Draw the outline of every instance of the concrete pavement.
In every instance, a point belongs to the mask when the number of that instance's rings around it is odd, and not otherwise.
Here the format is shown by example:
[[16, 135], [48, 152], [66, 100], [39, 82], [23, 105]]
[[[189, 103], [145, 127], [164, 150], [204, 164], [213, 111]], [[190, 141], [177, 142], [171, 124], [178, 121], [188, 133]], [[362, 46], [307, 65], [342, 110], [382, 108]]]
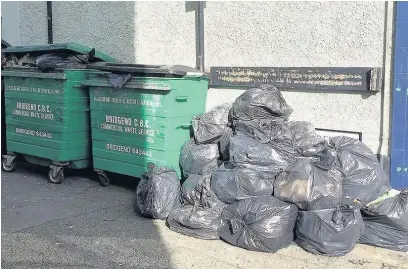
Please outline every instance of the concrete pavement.
[[105, 188], [100, 187], [98, 183], [87, 178], [83, 171], [68, 173], [65, 181], [60, 185], [48, 184], [46, 177], [47, 170], [29, 166], [24, 166], [15, 173], [11, 174], [2, 173], [2, 223], [2, 268], [144, 268], [265, 268], [284, 269], [289, 268], [360, 269], [393, 269], [408, 268], [408, 254], [363, 245], [359, 245], [350, 253], [345, 256], [336, 258], [312, 255], [293, 245], [274, 254], [253, 252], [231, 246], [219, 240], [208, 241], [187, 237], [169, 230], [161, 220], [152, 220], [140, 217], [134, 212], [135, 180], [118, 176], [115, 184]]

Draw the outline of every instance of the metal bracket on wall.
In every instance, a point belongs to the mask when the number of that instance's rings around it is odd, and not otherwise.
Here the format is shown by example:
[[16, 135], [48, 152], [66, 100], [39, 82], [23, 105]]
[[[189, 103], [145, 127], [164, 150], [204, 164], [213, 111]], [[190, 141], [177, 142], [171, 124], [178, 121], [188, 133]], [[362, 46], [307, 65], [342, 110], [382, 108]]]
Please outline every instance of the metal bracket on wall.
[[382, 68], [378, 67], [283, 67], [210, 67], [211, 80], [210, 85], [213, 87], [255, 87], [264, 84], [270, 84], [275, 86], [282, 90], [313, 90], [339, 92], [362, 92], [375, 93], [380, 91], [382, 85], [381, 80]]

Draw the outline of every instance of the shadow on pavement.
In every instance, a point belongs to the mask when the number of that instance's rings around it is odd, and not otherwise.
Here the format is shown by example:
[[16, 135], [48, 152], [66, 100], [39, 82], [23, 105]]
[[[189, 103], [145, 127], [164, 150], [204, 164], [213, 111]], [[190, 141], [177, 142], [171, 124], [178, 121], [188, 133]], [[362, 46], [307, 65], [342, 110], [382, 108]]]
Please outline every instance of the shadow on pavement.
[[10, 174], [2, 173], [2, 268], [172, 268], [171, 258], [153, 221], [139, 216], [134, 209], [136, 179], [115, 176], [114, 184], [107, 187], [101, 187], [96, 180], [93, 181], [84, 176], [93, 171], [72, 171], [67, 173], [65, 181], [59, 185], [49, 183], [46, 176], [48, 170], [27, 164], [20, 164], [18, 171]]

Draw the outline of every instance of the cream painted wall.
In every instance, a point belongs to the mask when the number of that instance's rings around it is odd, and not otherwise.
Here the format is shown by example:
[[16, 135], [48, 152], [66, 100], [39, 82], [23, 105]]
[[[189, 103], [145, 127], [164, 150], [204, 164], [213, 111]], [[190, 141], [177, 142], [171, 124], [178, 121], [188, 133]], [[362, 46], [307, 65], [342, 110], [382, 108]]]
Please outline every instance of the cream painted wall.
[[[390, 69], [392, 41], [392, 3], [386, 8], [385, 2], [206, 2], [205, 15], [205, 67], [220, 65], [227, 66], [334, 66], [340, 67], [355, 66], [385, 67], [385, 86], [382, 92], [373, 95], [365, 94], [347, 94], [316, 92], [298, 92], [284, 91], [283, 94], [294, 110], [292, 119], [311, 121], [316, 127], [363, 132], [363, 141], [375, 151], [388, 155], [389, 135], [390, 97]], [[195, 66], [196, 58], [195, 13], [189, 2], [54, 2], [54, 36], [55, 42], [75, 41], [104, 51], [125, 62], [133, 62], [149, 64], [180, 64]], [[47, 43], [46, 15], [46, 2], [20, 2], [20, 44]], [[207, 101], [207, 110], [223, 102], [231, 102], [244, 91], [240, 90], [222, 89], [209, 89]]]

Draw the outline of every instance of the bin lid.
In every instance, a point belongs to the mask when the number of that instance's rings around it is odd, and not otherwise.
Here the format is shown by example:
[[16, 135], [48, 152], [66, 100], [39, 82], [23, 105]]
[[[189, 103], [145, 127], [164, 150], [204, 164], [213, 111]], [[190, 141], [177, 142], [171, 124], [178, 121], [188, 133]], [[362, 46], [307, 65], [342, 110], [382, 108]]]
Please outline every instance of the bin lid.
[[94, 69], [107, 72], [125, 74], [129, 74], [137, 76], [146, 76], [144, 75], [153, 76], [161, 76], [184, 77], [201, 77], [209, 79], [208, 74], [202, 72], [196, 69], [187, 66], [179, 65], [150, 65], [136, 64], [132, 64], [110, 63], [102, 62], [100, 63], [95, 63], [88, 65], [88, 69]]
[[[73, 42], [67, 43], [61, 43], [42, 45], [18, 46], [14, 46], [2, 49], [2, 53], [18, 54], [37, 53], [65, 52], [72, 52], [82, 54], [88, 54], [92, 49], [86, 46]], [[114, 58], [109, 56], [102, 52], [95, 50], [95, 58], [103, 61], [110, 62], [117, 62]]]

